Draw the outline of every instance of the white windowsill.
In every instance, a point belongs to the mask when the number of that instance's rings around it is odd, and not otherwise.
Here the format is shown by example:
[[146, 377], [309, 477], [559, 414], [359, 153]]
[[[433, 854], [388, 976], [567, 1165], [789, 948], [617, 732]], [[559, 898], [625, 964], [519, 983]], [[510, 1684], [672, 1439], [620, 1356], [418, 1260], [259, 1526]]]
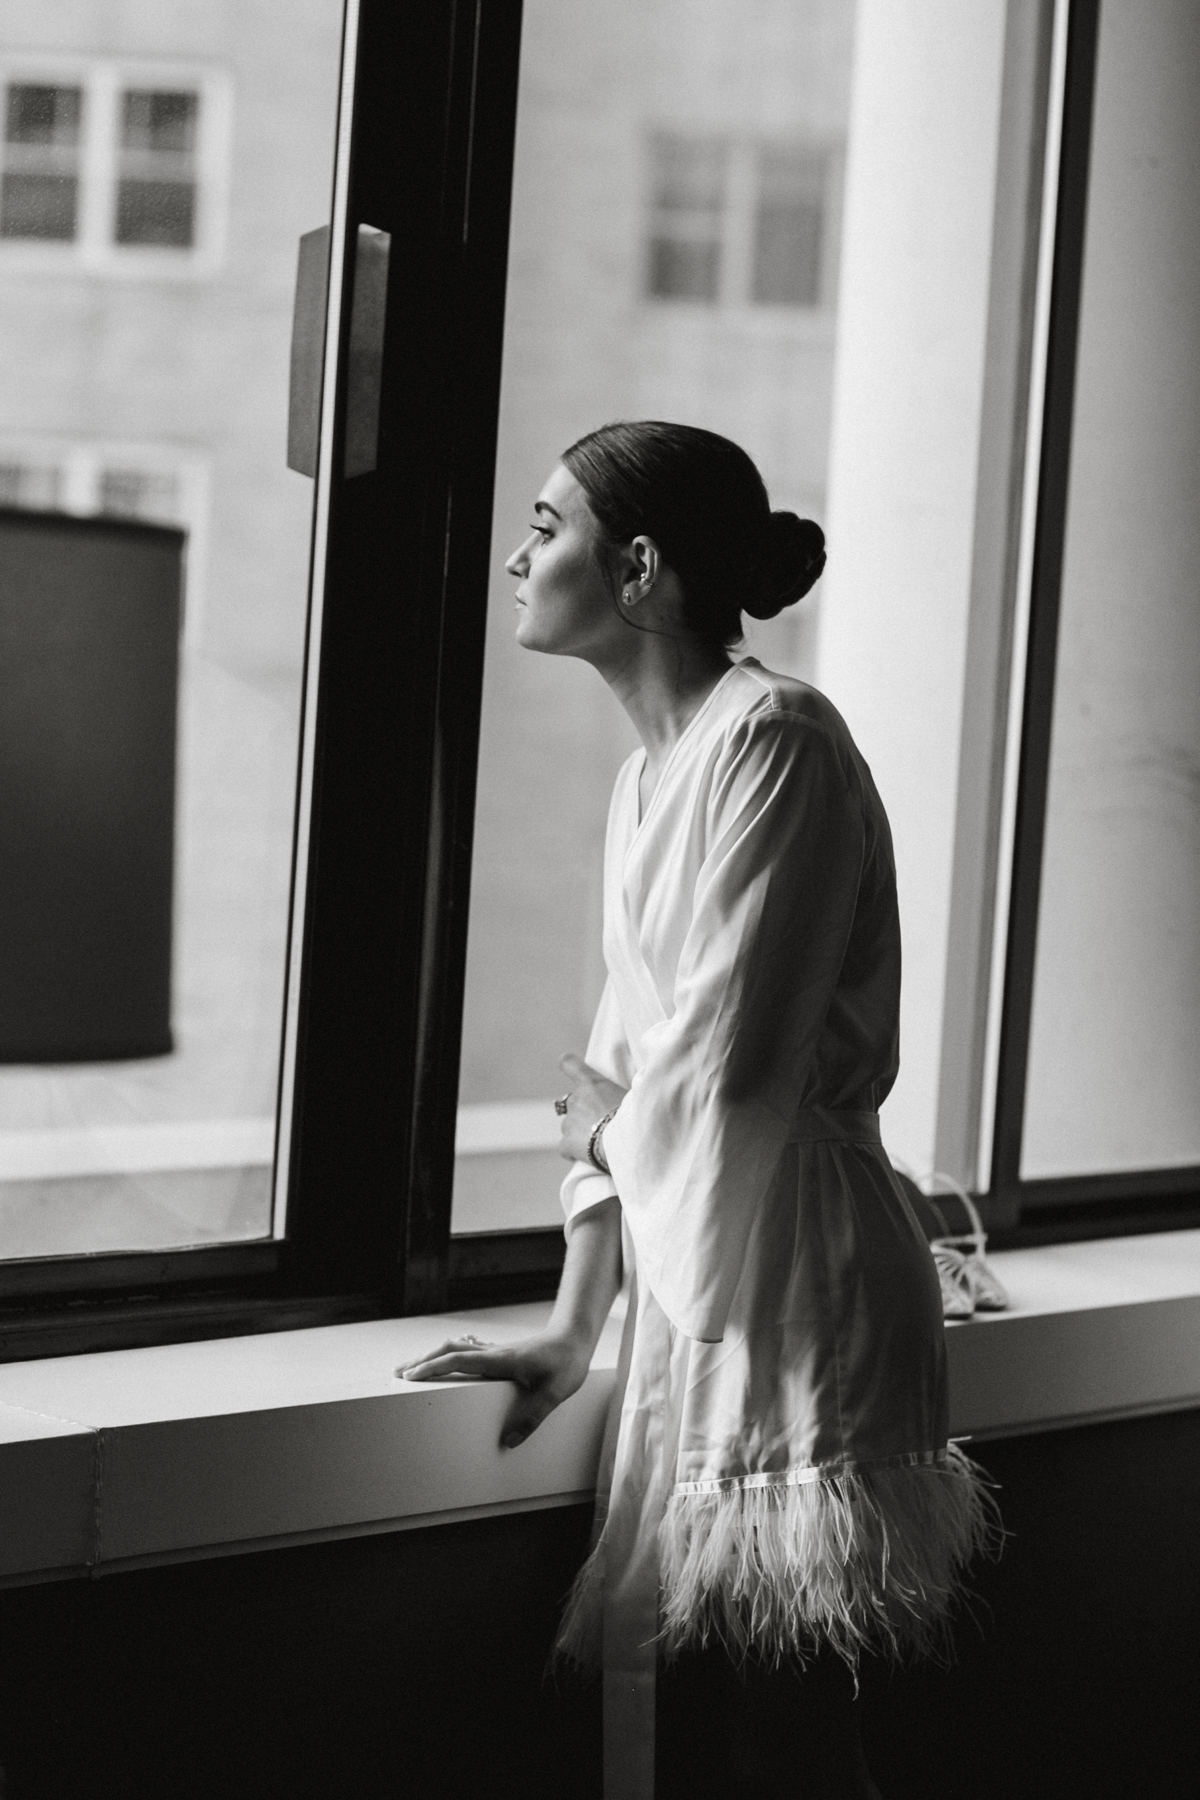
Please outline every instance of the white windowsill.
[[[496, 1445], [508, 1387], [472, 1382], [417, 1386], [396, 1381], [393, 1368], [459, 1330], [500, 1338], [521, 1336], [545, 1319], [546, 1305], [525, 1305], [436, 1318], [389, 1320], [228, 1340], [96, 1354], [0, 1367], [0, 1584], [78, 1575], [569, 1503], [589, 1495], [616, 1355], [618, 1326], [611, 1320], [584, 1388], [515, 1453]], [[1014, 1299], [1013, 1309], [948, 1329], [953, 1434], [993, 1437], [1200, 1405], [1200, 1230], [1001, 1253], [992, 1260]]]

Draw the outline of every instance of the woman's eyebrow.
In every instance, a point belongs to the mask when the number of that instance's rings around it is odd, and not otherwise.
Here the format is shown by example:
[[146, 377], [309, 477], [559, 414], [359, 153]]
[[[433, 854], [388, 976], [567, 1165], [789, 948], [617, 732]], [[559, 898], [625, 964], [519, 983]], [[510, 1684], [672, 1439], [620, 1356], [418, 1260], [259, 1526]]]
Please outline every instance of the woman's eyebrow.
[[562, 523], [562, 515], [548, 503], [538, 499], [534, 504], [533, 511], [538, 514], [545, 513], [549, 514]]

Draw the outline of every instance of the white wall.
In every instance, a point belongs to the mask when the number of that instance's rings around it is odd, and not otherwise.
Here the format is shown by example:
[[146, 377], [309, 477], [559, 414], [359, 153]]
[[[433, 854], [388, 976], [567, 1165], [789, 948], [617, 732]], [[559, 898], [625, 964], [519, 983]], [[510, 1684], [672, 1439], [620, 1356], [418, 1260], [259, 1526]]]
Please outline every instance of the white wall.
[[891, 819], [896, 846], [905, 958], [900, 1076], [882, 1117], [888, 1149], [921, 1171], [933, 1164], [965, 649], [969, 602], [1004, 44], [1004, 0], [860, 0], [852, 95], [828, 503], [829, 563], [821, 616], [817, 679], [844, 713], [870, 763]]

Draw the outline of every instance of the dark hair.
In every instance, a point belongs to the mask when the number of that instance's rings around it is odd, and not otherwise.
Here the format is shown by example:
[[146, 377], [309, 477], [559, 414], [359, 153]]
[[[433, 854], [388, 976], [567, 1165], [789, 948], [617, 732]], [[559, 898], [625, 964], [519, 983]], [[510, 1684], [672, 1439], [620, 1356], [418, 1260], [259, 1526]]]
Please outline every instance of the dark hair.
[[732, 441], [701, 428], [656, 421], [610, 423], [578, 440], [560, 459], [582, 489], [607, 543], [616, 546], [643, 534], [653, 539], [684, 590], [684, 627], [725, 647], [742, 637], [741, 613], [765, 620], [806, 595], [825, 565], [824, 534], [817, 524], [789, 512], [772, 512], [763, 480], [751, 458]]

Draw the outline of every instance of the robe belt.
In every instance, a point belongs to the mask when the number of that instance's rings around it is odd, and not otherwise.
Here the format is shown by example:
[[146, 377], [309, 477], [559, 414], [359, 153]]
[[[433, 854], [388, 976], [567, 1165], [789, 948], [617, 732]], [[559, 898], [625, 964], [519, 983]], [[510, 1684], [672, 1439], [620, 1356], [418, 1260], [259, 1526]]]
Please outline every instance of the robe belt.
[[811, 1143], [825, 1141], [858, 1142], [878, 1145], [881, 1141], [878, 1111], [870, 1111], [811, 1107], [798, 1110], [790, 1125], [786, 1141], [790, 1143]]

